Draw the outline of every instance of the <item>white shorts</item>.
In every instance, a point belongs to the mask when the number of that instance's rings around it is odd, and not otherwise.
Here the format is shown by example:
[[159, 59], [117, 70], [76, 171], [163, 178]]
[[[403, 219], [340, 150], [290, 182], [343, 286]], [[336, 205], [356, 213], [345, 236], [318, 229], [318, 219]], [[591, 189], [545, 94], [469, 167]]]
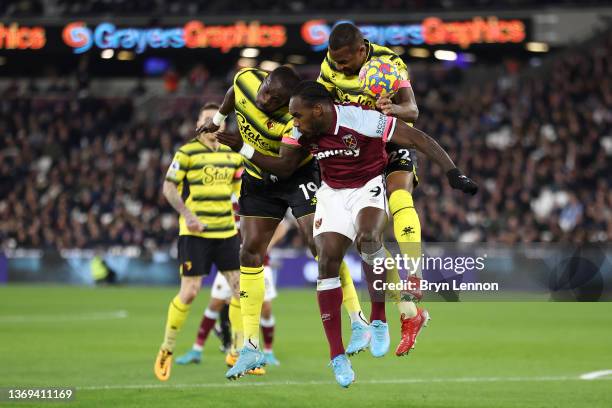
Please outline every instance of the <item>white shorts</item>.
[[[217, 272], [211, 288], [211, 297], [217, 299], [228, 300], [231, 298], [232, 294], [231, 288], [225, 276], [221, 273]], [[267, 266], [264, 269], [264, 274], [265, 290], [264, 301], [270, 301], [278, 296], [273, 276], [272, 269]]]
[[387, 201], [384, 180], [382, 175], [374, 178], [369, 181], [363, 186], [359, 188], [333, 189], [323, 182], [316, 194], [317, 203], [314, 220], [313, 231], [313, 237], [325, 232], [334, 232], [339, 233], [354, 241], [357, 234], [357, 216], [360, 210], [366, 207], [372, 207], [381, 209], [387, 213]]

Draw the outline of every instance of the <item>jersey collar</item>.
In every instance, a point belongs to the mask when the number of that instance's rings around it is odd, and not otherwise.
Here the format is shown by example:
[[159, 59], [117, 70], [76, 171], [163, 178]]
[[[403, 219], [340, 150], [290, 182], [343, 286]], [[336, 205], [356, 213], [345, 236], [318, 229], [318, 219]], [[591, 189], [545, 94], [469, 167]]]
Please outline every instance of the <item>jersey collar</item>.
[[368, 51], [367, 52], [366, 58], [364, 63], [370, 60], [372, 56], [373, 52], [373, 47], [370, 41], [366, 39], [364, 39], [364, 41]]
[[334, 112], [334, 120], [328, 132], [329, 133], [333, 135], [337, 135], [338, 134], [339, 126], [339, 116], [338, 105], [334, 104], [333, 105], [334, 109], [333, 114]]

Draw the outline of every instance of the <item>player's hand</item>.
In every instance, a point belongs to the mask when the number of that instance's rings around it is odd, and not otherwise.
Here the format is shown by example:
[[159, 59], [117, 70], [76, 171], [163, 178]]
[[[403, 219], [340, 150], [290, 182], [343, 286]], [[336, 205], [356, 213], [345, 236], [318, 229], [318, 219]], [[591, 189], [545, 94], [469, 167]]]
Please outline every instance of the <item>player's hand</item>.
[[191, 213], [185, 217], [186, 225], [189, 231], [191, 232], [198, 233], [202, 232], [206, 229], [206, 225], [201, 222], [195, 215]]
[[390, 116], [394, 116], [396, 113], [396, 107], [392, 102], [390, 98], [386, 96], [382, 96], [376, 100], [376, 108], [384, 114]]
[[197, 128], [196, 129], [196, 136], [200, 135], [202, 133], [212, 133], [217, 131], [220, 127], [214, 124], [212, 118], [210, 117], [205, 120], [205, 121], [203, 125]]
[[475, 195], [479, 189], [479, 185], [465, 175], [457, 168], [453, 168], [447, 172], [448, 181], [452, 188], [460, 190], [468, 194]]
[[234, 152], [239, 152], [243, 145], [243, 141], [241, 136], [237, 134], [222, 132], [215, 133], [217, 139], [220, 143], [225, 145], [231, 148]]

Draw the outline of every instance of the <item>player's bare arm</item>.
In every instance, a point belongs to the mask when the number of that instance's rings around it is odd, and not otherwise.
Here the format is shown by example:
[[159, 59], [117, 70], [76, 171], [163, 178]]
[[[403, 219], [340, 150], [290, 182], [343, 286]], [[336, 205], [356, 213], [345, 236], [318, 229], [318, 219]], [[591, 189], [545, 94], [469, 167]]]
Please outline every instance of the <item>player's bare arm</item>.
[[393, 142], [406, 147], [415, 148], [423, 153], [430, 159], [438, 164], [446, 172], [451, 187], [473, 195], [478, 191], [478, 186], [474, 181], [463, 175], [446, 152], [435, 140], [425, 133], [400, 121], [396, 121], [396, 126], [392, 138]]
[[393, 116], [406, 122], [413, 123], [418, 119], [419, 112], [414, 93], [411, 87], [404, 87], [399, 89], [396, 95], [392, 98], [384, 96], [380, 98], [376, 101], [376, 108], [386, 115]]
[[215, 132], [219, 129], [221, 124], [230, 113], [234, 110], [235, 102], [235, 95], [234, 88], [235, 87], [231, 86], [226, 93], [223, 101], [217, 113], [211, 118], [207, 118], [203, 125], [196, 129], [196, 135], [203, 133], [210, 133]]
[[203, 232], [206, 226], [187, 208], [178, 191], [176, 184], [166, 180], [163, 184], [163, 195], [174, 209], [185, 218], [187, 228], [192, 232]]
[[257, 166], [275, 175], [281, 179], [286, 179], [291, 176], [308, 154], [308, 152], [301, 147], [284, 144], [281, 145], [279, 152], [279, 157], [276, 157], [262, 154], [255, 150], [252, 146], [245, 144], [240, 136], [236, 134], [221, 132], [216, 133], [219, 142], [228, 146], [234, 151], [239, 152]]

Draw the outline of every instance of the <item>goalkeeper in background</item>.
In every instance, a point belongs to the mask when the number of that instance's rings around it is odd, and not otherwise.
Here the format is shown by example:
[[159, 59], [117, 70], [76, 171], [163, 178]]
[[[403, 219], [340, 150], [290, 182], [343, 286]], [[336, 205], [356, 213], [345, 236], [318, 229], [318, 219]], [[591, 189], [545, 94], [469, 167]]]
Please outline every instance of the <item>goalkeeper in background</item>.
[[[202, 278], [208, 275], [213, 262], [229, 282], [233, 293], [230, 310], [230, 321], [235, 331], [242, 331], [239, 296], [239, 275], [240, 267], [239, 256], [240, 242], [237, 231], [231, 199], [233, 193], [237, 194], [240, 188], [240, 179], [243, 163], [242, 157], [229, 148], [218, 143], [214, 135], [209, 133], [199, 133], [196, 137], [179, 148], [168, 170], [163, 186], [163, 193], [167, 200], [179, 214], [179, 224], [178, 255], [180, 266], [181, 283], [179, 292], [171, 301], [169, 305], [164, 337], [154, 365], [154, 372], [159, 381], [166, 381], [170, 376], [172, 361], [177, 335], [186, 320], [192, 303], [200, 290]], [[218, 105], [208, 104], [202, 108], [197, 121], [198, 128], [218, 110]]]

